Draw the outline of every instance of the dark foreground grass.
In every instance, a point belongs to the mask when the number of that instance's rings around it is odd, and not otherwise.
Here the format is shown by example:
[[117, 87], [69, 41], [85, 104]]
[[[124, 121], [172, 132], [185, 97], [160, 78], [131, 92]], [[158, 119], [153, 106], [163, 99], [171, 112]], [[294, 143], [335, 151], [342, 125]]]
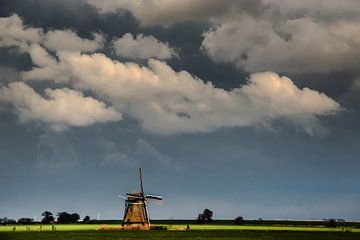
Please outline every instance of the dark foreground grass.
[[219, 239], [226, 240], [278, 240], [360, 240], [360, 233], [318, 232], [302, 232], [270, 231], [247, 231], [225, 230], [213, 230], [207, 231], [203, 230], [204, 231], [122, 231], [67, 231], [45, 232], [0, 232], [0, 239], [3, 240], [157, 240], [161, 239], [168, 240], [221, 240]]

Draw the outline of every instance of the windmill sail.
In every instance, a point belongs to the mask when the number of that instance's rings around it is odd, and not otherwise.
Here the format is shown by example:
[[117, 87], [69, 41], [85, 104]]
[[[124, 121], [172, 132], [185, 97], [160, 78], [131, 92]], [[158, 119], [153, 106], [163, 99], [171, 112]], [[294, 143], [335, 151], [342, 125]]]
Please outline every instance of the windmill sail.
[[142, 174], [142, 170], [143, 169], [139, 168], [140, 183], [140, 187], [141, 191], [143, 197], [144, 195], [143, 183]]
[[145, 198], [147, 199], [162, 200], [163, 200], [162, 196], [150, 195], [146, 195]]

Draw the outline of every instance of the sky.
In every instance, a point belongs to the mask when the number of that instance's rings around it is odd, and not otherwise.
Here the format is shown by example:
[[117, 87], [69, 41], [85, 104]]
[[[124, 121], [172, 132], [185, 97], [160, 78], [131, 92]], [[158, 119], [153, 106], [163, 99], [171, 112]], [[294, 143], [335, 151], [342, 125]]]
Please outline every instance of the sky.
[[0, 174], [1, 178], [0, 217], [18, 218], [29, 217], [39, 220], [45, 209], [54, 213], [64, 211], [104, 219], [123, 219], [124, 201], [116, 196], [139, 190], [138, 167], [143, 169], [145, 193], [163, 195], [164, 201], [149, 203], [150, 217], [154, 219], [193, 219], [206, 208], [213, 210], [215, 219], [233, 219], [241, 215], [246, 219], [317, 219], [340, 218], [348, 220], [360, 220], [359, 162], [360, 128], [360, 2], [355, 0], [340, 1], [332, 0], [301, 1], [297, 0], [197, 0], [148, 0], [0, 0]]

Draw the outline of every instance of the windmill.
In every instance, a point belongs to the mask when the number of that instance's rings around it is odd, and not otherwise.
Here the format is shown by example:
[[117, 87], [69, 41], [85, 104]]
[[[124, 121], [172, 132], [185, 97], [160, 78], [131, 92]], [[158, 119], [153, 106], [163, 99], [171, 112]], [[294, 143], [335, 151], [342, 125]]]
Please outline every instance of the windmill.
[[143, 187], [143, 183], [142, 172], [141, 168], [139, 168], [140, 186], [140, 192], [130, 193], [126, 193], [126, 197], [124, 196], [118, 196], [125, 200], [125, 209], [123, 221], [122, 225], [123, 229], [141, 229], [146, 230], [150, 229], [150, 222], [149, 215], [147, 209], [147, 200], [160, 200], [164, 199], [160, 196], [150, 195], [149, 194], [145, 195]]

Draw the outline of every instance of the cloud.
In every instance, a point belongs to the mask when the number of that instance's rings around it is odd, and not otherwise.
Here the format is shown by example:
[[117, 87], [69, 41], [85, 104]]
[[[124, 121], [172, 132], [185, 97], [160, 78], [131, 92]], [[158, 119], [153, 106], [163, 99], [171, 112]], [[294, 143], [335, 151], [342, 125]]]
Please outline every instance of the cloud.
[[[222, 127], [251, 126], [261, 124], [267, 125], [276, 119], [285, 119], [313, 134], [319, 126], [318, 117], [334, 114], [341, 109], [339, 104], [323, 94], [306, 88], [298, 89], [289, 78], [285, 80], [274, 73], [268, 71], [262, 75], [251, 75], [247, 85], [227, 91], [207, 83], [185, 71], [176, 72], [164, 62], [150, 59], [147, 66], [141, 66], [131, 62], [125, 63], [110, 59], [102, 54], [84, 54], [79, 51], [95, 51], [103, 42], [101, 35], [96, 35], [94, 40], [81, 39], [74, 33], [68, 30], [62, 31], [57, 30], [45, 32], [23, 26], [21, 19], [16, 15], [12, 15], [12, 25], [16, 26], [17, 32], [37, 32], [40, 38], [25, 37], [21, 34], [11, 34], [26, 43], [28, 52], [34, 65], [33, 69], [22, 74], [24, 80], [49, 80], [68, 84], [79, 91], [67, 89], [45, 90], [45, 99], [25, 84], [17, 83], [1, 89], [7, 95], [2, 98], [13, 103], [22, 120], [38, 120], [48, 123], [55, 129], [62, 129], [68, 126], [85, 126], [97, 122], [118, 121], [123, 113], [137, 120], [146, 131], [158, 134], [168, 134], [202, 132], [208, 132]], [[267, 69], [294, 72], [305, 70], [325, 71], [330, 67], [334, 69], [345, 62], [349, 51], [339, 39], [346, 41], [349, 46], [357, 46], [359, 42], [350, 36], [357, 27], [346, 23], [341, 27], [324, 26], [309, 19], [299, 19], [286, 21], [275, 30], [271, 22], [253, 20], [255, 15], [236, 19], [235, 23], [224, 23], [217, 28], [204, 34], [204, 41], [201, 47], [216, 61], [230, 61], [250, 71], [261, 71]], [[139, 35], [135, 38], [130, 34], [125, 34], [122, 38], [115, 40], [114, 45], [117, 52], [126, 57], [148, 58], [154, 56], [165, 58], [175, 54], [169, 46], [150, 36]], [[93, 98], [83, 96], [82, 91], [91, 91], [94, 95], [110, 102], [116, 110]], [[288, 94], [284, 105], [284, 96], [278, 92], [278, 87], [296, 94]], [[66, 113], [56, 112], [49, 116], [48, 111], [53, 108], [60, 109]], [[326, 43], [321, 43], [322, 39], [331, 36], [339, 36]], [[90, 109], [84, 109], [84, 103], [94, 106]], [[26, 101], [23, 96], [27, 94], [32, 101]], [[47, 49], [55, 51], [55, 56], [48, 53]], [[60, 108], [59, 102], [65, 103], [66, 108]], [[312, 49], [308, 46], [309, 38], [313, 44]], [[266, 80], [272, 83], [264, 88]], [[73, 114], [83, 111], [81, 116]], [[309, 65], [315, 59], [317, 64]], [[239, 20], [244, 25], [236, 25]], [[319, 104], [311, 104], [307, 99]], [[350, 62], [345, 66], [354, 66]], [[69, 104], [72, 100], [77, 104]], [[64, 41], [57, 42], [58, 38]]]
[[0, 47], [8, 47], [17, 46], [24, 52], [28, 52], [30, 46], [34, 44], [43, 44], [47, 49], [55, 51], [59, 50], [91, 52], [96, 50], [102, 47], [104, 40], [103, 36], [98, 33], [93, 33], [94, 40], [80, 38], [76, 33], [70, 30], [55, 30], [46, 32], [40, 28], [35, 28], [24, 25], [22, 19], [16, 14], [10, 15], [12, 16], [0, 18]]
[[276, 13], [284, 17], [289, 19], [293, 19], [306, 16], [319, 20], [326, 21], [336, 21], [340, 19], [359, 19], [360, 2], [356, 0], [347, 0], [346, 3], [335, 0], [325, 0], [309, 1], [295, 0], [291, 1], [283, 0], [264, 0], [264, 4], [270, 4], [276, 9]]
[[19, 79], [20, 77], [20, 75], [16, 69], [10, 67], [0, 66], [0, 83], [9, 83], [14, 81], [14, 79]]
[[94, 40], [90, 40], [81, 38], [75, 33], [69, 30], [53, 30], [55, 31], [50, 31], [46, 33], [45, 38], [43, 43], [46, 48], [54, 51], [58, 50], [73, 51], [92, 52], [102, 47], [104, 40], [103, 36], [97, 33], [93, 33]]
[[42, 38], [42, 30], [38, 28], [33, 28], [24, 26], [21, 18], [18, 15], [14, 14], [8, 17], [4, 17], [0, 18], [0, 47], [17, 46], [24, 51], [26, 50], [29, 44], [36, 42], [40, 42]]
[[335, 0], [325, 0], [309, 1], [295, 0], [291, 1], [283, 0], [245, 0], [241, 1], [225, 0], [221, 1], [213, 0], [200, 0], [196, 1], [186, 0], [181, 1], [171, 0], [150, 0], [146, 1], [138, 0], [110, 0], [106, 1], [96, 0], [87, 0], [87, 3], [95, 7], [102, 13], [122, 13], [124, 10], [129, 11], [139, 20], [142, 25], [161, 25], [165, 26], [176, 23], [187, 21], [208, 21], [218, 24], [234, 21], [239, 21], [245, 16], [251, 16], [261, 19], [265, 18], [272, 22], [280, 19], [285, 20], [297, 19], [306, 17], [306, 16], [320, 21], [347, 20], [359, 19], [359, 13], [360, 3], [356, 0], [348, 0], [345, 4]]
[[173, 161], [171, 157], [162, 153], [147, 141], [143, 139], [138, 139], [136, 146], [135, 154], [135, 158], [140, 160], [144, 162], [150, 162], [158, 166], [167, 166], [169, 167]]
[[129, 11], [139, 20], [141, 25], [158, 25], [167, 26], [175, 23], [187, 21], [206, 21], [212, 23], [214, 27], [203, 34], [202, 50], [215, 62], [222, 62], [233, 63], [239, 68], [249, 72], [268, 71], [294, 73], [328, 73], [346, 71], [359, 71], [360, 51], [360, 45], [358, 40], [360, 21], [359, 15], [360, 3], [355, 0], [348, 0], [345, 5], [336, 0], [302, 1], [298, 0], [292, 1], [276, 0], [242, 1], [227, 0], [223, 1], [202, 0], [198, 1], [152, 0], [148, 1], [134, 0], [113, 0], [109, 1], [87, 0], [88, 3], [96, 7], [103, 13], [114, 12], [120, 9]]
[[125, 153], [123, 153], [119, 151], [114, 151], [116, 152], [106, 153], [103, 157], [102, 161], [100, 163], [101, 166], [114, 166], [129, 167], [133, 167], [138, 166], [136, 161], [130, 157]]
[[[286, 119], [296, 125], [300, 126], [309, 133], [316, 132], [318, 116], [332, 115], [341, 110], [340, 105], [330, 98], [323, 94], [307, 88], [301, 89], [297, 88], [289, 78], [281, 77], [274, 73], [268, 72], [251, 75], [247, 85], [227, 91], [216, 87], [197, 78], [185, 71], [176, 72], [164, 62], [152, 59], [148, 60], [148, 67], [138, 65], [134, 63], [124, 63], [110, 59], [102, 54], [82, 54], [74, 52], [63, 52], [59, 51], [57, 56], [59, 60], [57, 65], [62, 66], [62, 75], [68, 77], [68, 81], [76, 88], [82, 91], [89, 90], [99, 97], [107, 99], [119, 111], [138, 120], [142, 127], [147, 131], [158, 134], [166, 134], [208, 132], [222, 127], [251, 126], [259, 124], [266, 124], [276, 119]], [[45, 71], [48, 66], [44, 66]]]
[[37, 120], [49, 124], [54, 130], [62, 130], [70, 126], [87, 126], [99, 122], [104, 123], [110, 121], [117, 121], [121, 119], [121, 115], [112, 108], [107, 106], [102, 102], [90, 97], [84, 97], [82, 93], [67, 88], [51, 90], [53, 89], [45, 89], [45, 98], [38, 94], [30, 87], [24, 83], [20, 82], [14, 82], [0, 89], [0, 101], [4, 101], [13, 104], [15, 109], [19, 116], [20, 120], [24, 122]]
[[63, 134], [55, 133], [49, 133], [45, 133], [40, 136], [39, 141], [37, 148], [37, 157], [34, 163], [34, 168], [71, 168], [76, 166], [80, 161], [78, 154], [73, 147], [73, 145], [70, 138]]
[[341, 110], [340, 105], [335, 101], [331, 99], [324, 94], [307, 88], [299, 89], [295, 85], [288, 77], [281, 77], [275, 73], [271, 72], [263, 72], [261, 73], [256, 73], [251, 75], [248, 85], [243, 86], [241, 90], [260, 108], [266, 109], [266, 115], [273, 119], [283, 116], [289, 119], [296, 124], [301, 125], [310, 135], [317, 131], [323, 131], [316, 118], [316, 116], [325, 115], [331, 115]]
[[343, 104], [347, 106], [351, 110], [348, 112], [356, 113], [359, 108], [360, 107], [358, 103], [360, 102], [360, 79], [358, 78], [359, 79], [355, 79], [352, 83], [349, 90], [346, 93], [339, 97], [339, 101]]
[[117, 55], [128, 58], [133, 58], [146, 59], [150, 58], [167, 59], [177, 56], [177, 55], [174, 49], [170, 47], [168, 43], [163, 43], [158, 40], [152, 36], [145, 36], [140, 34], [135, 37], [130, 33], [127, 33], [120, 38], [113, 40], [113, 46]]
[[106, 1], [96, 0], [86, 0], [89, 4], [94, 6], [102, 13], [112, 13], [121, 10], [125, 10], [129, 11], [139, 20], [142, 25], [161, 25], [165, 26], [179, 22], [190, 21], [204, 21], [209, 20], [218, 22], [224, 19], [236, 17], [245, 13], [253, 15], [263, 11], [264, 6], [261, 0], [249, 0], [239, 1], [225, 0], [221, 1], [213, 0], [196, 0], [198, 1], [186, 0], [181, 1], [173, 0], [150, 0], [146, 1], [138, 0], [110, 0]]
[[56, 59], [52, 56], [43, 48], [38, 44], [32, 44], [29, 48], [28, 52], [30, 56], [32, 61], [37, 67], [33, 67], [30, 71], [22, 72], [22, 76], [23, 80], [52, 80], [58, 82], [64, 82], [68, 81], [68, 76], [64, 74], [64, 67], [58, 63]]
[[113, 141], [102, 138], [98, 139], [98, 144], [104, 152], [103, 157], [100, 163], [101, 166], [112, 166], [129, 167], [131, 168], [150, 163], [154, 165], [161, 167], [170, 167], [170, 163], [174, 163], [171, 157], [165, 154], [164, 154], [152, 145], [146, 140], [140, 138], [136, 142], [136, 144], [132, 146], [115, 144]]
[[360, 35], [360, 29], [358, 23], [344, 21], [327, 23], [323, 22], [316, 22], [312, 19], [308, 18], [304, 18], [289, 20], [279, 23], [275, 26], [270, 22], [266, 20], [258, 20], [251, 18], [244, 18], [242, 21], [225, 23], [203, 34], [204, 38], [201, 48], [205, 51], [210, 58], [216, 62], [228, 62], [236, 64], [240, 68], [252, 72], [269, 70], [279, 72], [301, 73], [305, 72], [320, 73], [325, 73], [348, 70], [357, 70], [360, 57], [360, 44], [355, 36]]
[[101, 167], [102, 166], [110, 166], [131, 167], [136, 167], [138, 166], [138, 162], [133, 158], [129, 155], [134, 151], [127, 151], [129, 147], [125, 146], [120, 146], [116, 145], [113, 141], [100, 137], [97, 141], [96, 145], [99, 146], [102, 151], [102, 158], [100, 162]]

